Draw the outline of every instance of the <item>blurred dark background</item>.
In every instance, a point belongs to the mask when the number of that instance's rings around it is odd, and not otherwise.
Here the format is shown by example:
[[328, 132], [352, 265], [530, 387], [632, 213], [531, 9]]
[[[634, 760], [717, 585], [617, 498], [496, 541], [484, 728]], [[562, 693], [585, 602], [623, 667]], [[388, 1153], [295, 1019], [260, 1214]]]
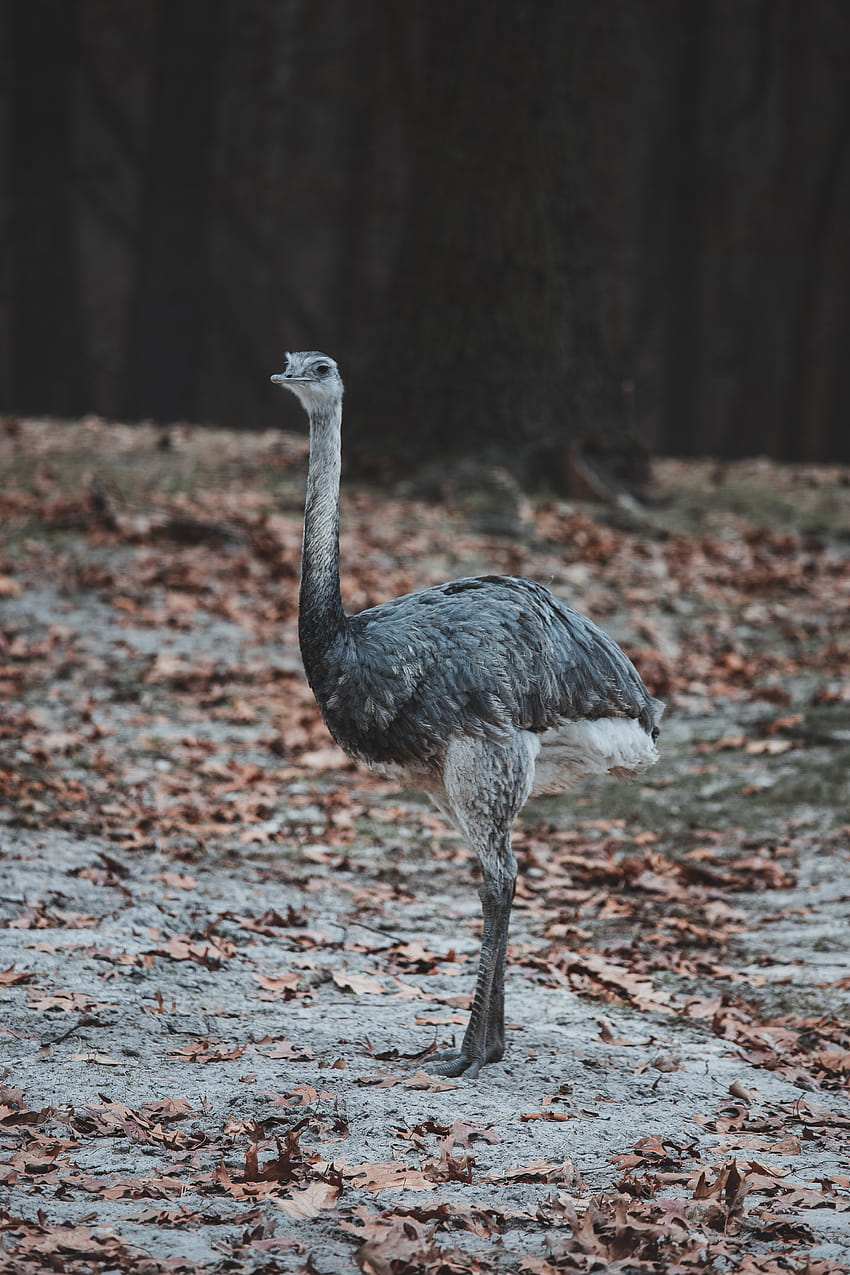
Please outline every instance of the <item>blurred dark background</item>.
[[850, 460], [846, 372], [850, 347], [850, 2], [844, 0], [266, 0], [4, 0], [0, 76], [0, 412], [215, 422], [248, 427], [302, 423], [297, 409], [267, 384], [287, 348], [320, 348], [339, 358], [348, 387], [347, 450], [361, 465], [386, 472], [468, 451], [506, 459], [518, 470], [557, 472], [568, 445], [607, 451], [626, 477], [647, 452], [730, 457], [762, 453], [788, 460]]

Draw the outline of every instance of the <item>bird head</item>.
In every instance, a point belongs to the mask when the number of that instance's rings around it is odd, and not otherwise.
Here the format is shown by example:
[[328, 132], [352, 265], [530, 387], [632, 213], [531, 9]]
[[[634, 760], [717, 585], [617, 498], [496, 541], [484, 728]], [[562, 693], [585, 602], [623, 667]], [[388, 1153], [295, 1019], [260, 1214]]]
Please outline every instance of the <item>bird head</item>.
[[308, 412], [318, 409], [341, 396], [343, 387], [337, 366], [333, 359], [317, 351], [306, 351], [286, 354], [287, 363], [283, 372], [272, 375], [270, 379], [275, 384], [290, 389], [299, 399]]

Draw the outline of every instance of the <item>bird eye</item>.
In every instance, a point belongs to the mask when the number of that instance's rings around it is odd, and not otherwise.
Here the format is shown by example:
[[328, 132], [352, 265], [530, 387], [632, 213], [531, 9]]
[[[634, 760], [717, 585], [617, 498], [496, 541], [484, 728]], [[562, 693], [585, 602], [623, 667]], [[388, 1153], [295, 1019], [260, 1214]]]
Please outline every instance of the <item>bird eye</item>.
[[322, 377], [327, 375], [331, 370], [329, 363], [320, 363], [313, 366], [313, 370], [316, 375]]

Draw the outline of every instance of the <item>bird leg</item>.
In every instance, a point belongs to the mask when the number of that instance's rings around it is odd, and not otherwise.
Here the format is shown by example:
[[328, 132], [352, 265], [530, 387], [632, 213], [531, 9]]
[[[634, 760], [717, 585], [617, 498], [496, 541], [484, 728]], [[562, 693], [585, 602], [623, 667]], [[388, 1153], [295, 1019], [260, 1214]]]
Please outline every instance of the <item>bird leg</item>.
[[444, 1050], [430, 1057], [425, 1065], [430, 1072], [450, 1076], [477, 1076], [482, 1066], [501, 1059], [505, 1051], [504, 1026], [504, 985], [507, 941], [517, 868], [511, 845], [511, 827], [515, 815], [529, 795], [533, 776], [533, 765], [526, 745], [517, 738], [498, 744], [486, 739], [456, 741], [448, 752], [443, 779], [445, 791], [433, 799], [466, 838], [481, 862], [484, 881], [479, 889], [483, 918], [482, 942], [475, 990], [469, 1020], [460, 1049]]
[[[503, 1057], [505, 1049], [504, 1014], [504, 991], [506, 960], [506, 954], [510, 915], [515, 889], [516, 875], [510, 880], [510, 894], [503, 906], [503, 911], [495, 918], [494, 925], [495, 951], [489, 1010], [487, 1021], [487, 1054], [485, 1062], [498, 1061]], [[484, 908], [483, 887], [478, 891]]]
[[460, 1049], [445, 1050], [431, 1056], [425, 1064], [428, 1071], [447, 1076], [465, 1075], [470, 1078], [476, 1077], [484, 1064], [500, 1060], [504, 1053], [504, 978], [509, 919], [515, 884], [515, 873], [502, 880], [486, 879], [478, 891], [482, 903], [483, 921], [482, 942], [475, 991], [468, 1023]]

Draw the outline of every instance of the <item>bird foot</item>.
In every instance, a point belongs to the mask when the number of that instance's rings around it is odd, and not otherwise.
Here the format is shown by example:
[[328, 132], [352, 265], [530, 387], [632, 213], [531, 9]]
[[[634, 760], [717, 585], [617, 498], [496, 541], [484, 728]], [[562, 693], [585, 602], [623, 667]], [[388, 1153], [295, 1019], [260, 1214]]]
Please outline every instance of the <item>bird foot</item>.
[[470, 1079], [476, 1079], [483, 1065], [501, 1060], [504, 1053], [504, 1047], [501, 1043], [488, 1049], [484, 1057], [465, 1048], [442, 1050], [432, 1055], [424, 1061], [423, 1068], [426, 1072], [449, 1077], [463, 1076]]
[[484, 1060], [479, 1058], [475, 1058], [461, 1050], [454, 1049], [441, 1051], [429, 1057], [423, 1064], [423, 1068], [429, 1073], [449, 1077], [464, 1076], [472, 1080], [477, 1077]]

